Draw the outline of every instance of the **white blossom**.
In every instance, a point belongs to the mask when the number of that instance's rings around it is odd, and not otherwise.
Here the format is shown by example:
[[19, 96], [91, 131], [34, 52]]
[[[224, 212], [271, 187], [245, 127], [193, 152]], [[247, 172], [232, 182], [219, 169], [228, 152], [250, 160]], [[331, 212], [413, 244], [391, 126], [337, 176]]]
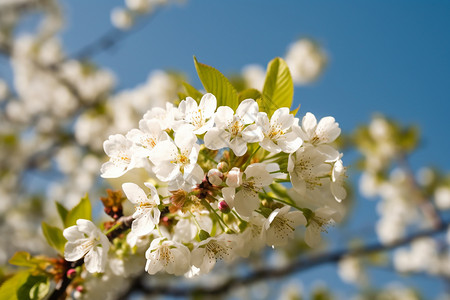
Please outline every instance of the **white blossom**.
[[184, 127], [175, 133], [175, 137], [174, 141], [170, 140], [160, 141], [155, 147], [150, 156], [150, 160], [156, 165], [153, 170], [160, 181], [169, 182], [175, 182], [180, 189], [184, 184], [193, 185], [200, 183], [203, 178], [204, 173], [200, 166], [196, 163], [200, 147], [197, 143], [197, 137], [188, 127]]
[[144, 119], [139, 122], [139, 129], [133, 129], [128, 132], [126, 136], [128, 140], [133, 141], [137, 147], [134, 153], [142, 157], [146, 157], [150, 156], [152, 151], [156, 145], [159, 141], [168, 140], [169, 138], [168, 134], [162, 130], [160, 125], [157, 120], [148, 120]]
[[190, 270], [190, 252], [188, 248], [182, 244], [163, 238], [158, 238], [153, 240], [145, 255], [147, 260], [145, 270], [152, 275], [160, 271], [162, 271], [179, 276], [184, 274]]
[[298, 134], [303, 140], [315, 145], [326, 144], [333, 142], [336, 138], [340, 135], [341, 131], [338, 124], [333, 117], [330, 116], [322, 118], [317, 124], [317, 120], [313, 114], [309, 112], [303, 117], [301, 127], [294, 127]]
[[158, 194], [155, 187], [149, 183], [145, 183], [145, 186], [150, 189], [150, 194], [148, 195], [137, 185], [133, 183], [124, 183], [122, 187], [129, 201], [135, 206], [136, 210], [132, 216], [134, 218], [131, 229], [136, 236], [143, 236], [148, 234], [158, 225], [160, 216], [160, 212], [158, 208], [160, 201]]
[[133, 143], [127, 139], [123, 135], [117, 134], [115, 135], [111, 135], [108, 140], [105, 141], [103, 145], [105, 153], [110, 157], [110, 160], [102, 165], [101, 169], [102, 177], [105, 178], [116, 178], [121, 176], [134, 167], [138, 164], [133, 156], [133, 148], [132, 150]]
[[83, 219], [78, 219], [76, 225], [66, 228], [63, 232], [64, 237], [69, 241], [65, 244], [64, 258], [68, 261], [76, 261], [84, 257], [84, 261], [87, 271], [91, 273], [99, 273], [104, 272], [107, 260], [107, 256], [110, 246], [109, 240], [91, 221]]
[[218, 237], [210, 237], [205, 240], [200, 242], [192, 252], [191, 255], [191, 264], [199, 268], [201, 273], [209, 273], [214, 266], [217, 260], [224, 260], [228, 262], [234, 258], [233, 251], [232, 251], [234, 244], [233, 237], [230, 235], [221, 235]]
[[270, 173], [266, 170], [266, 166], [261, 163], [256, 163], [248, 166], [244, 172], [246, 178], [242, 180], [242, 184], [237, 188], [238, 190], [233, 197], [233, 193], [231, 189], [226, 189], [225, 192], [230, 192], [231, 194], [225, 198], [228, 204], [227, 198], [232, 200], [232, 204], [236, 210], [241, 216], [248, 217], [252, 216], [252, 212], [258, 208], [260, 204], [260, 202], [258, 194], [264, 187], [268, 186], [273, 182], [273, 178]]
[[277, 153], [281, 151], [288, 153], [291, 153], [295, 151], [301, 146], [302, 142], [301, 138], [299, 137], [297, 133], [292, 131], [291, 128], [294, 124], [294, 115], [292, 115], [287, 107], [283, 107], [276, 110], [273, 114], [270, 120], [265, 112], [259, 112], [256, 125], [261, 127], [264, 137], [264, 138], [260, 143], [261, 147], [273, 153]]
[[308, 222], [305, 234], [305, 241], [310, 247], [314, 247], [320, 243], [321, 239], [321, 232], [326, 231], [328, 227], [334, 225], [336, 217], [338, 217], [336, 212], [330, 208], [322, 207], [324, 208], [319, 208], [314, 211], [312, 215], [308, 218]]
[[306, 225], [306, 221], [305, 217], [302, 212], [298, 211], [290, 211], [290, 206], [285, 206], [280, 209], [276, 209], [271, 213], [267, 219], [264, 224], [264, 231], [266, 243], [271, 246], [282, 246], [286, 245], [289, 239], [293, 238], [294, 231], [297, 226], [302, 225]]
[[258, 126], [246, 126], [255, 122], [259, 110], [258, 105], [254, 99], [246, 99], [239, 104], [235, 114], [231, 108], [227, 106], [222, 106], [218, 108], [214, 120], [216, 126], [212, 128], [206, 133], [204, 138], [205, 146], [210, 149], [217, 150], [226, 147], [230, 147], [237, 156], [241, 156], [245, 154], [247, 150], [247, 143], [259, 142], [263, 138], [261, 130]]
[[216, 109], [217, 105], [217, 101], [215, 95], [208, 93], [202, 96], [199, 106], [193, 98], [188, 97], [180, 103], [178, 109], [181, 116], [183, 116], [183, 121], [181, 121], [181, 124], [186, 124], [193, 130], [194, 134], [200, 135], [204, 133], [208, 130], [213, 127], [214, 123], [214, 113]]

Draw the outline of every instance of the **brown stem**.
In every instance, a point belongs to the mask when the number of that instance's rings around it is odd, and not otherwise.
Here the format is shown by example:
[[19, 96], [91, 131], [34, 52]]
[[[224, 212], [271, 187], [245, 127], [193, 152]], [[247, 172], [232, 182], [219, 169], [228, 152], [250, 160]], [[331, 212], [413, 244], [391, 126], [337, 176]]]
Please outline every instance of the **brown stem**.
[[140, 292], [146, 295], [168, 295], [174, 297], [185, 297], [199, 295], [215, 295], [224, 294], [238, 287], [244, 287], [259, 281], [284, 277], [291, 274], [301, 272], [314, 267], [328, 263], [335, 263], [347, 256], [363, 256], [378, 252], [391, 250], [403, 246], [407, 245], [416, 240], [427, 236], [431, 236], [445, 231], [450, 224], [450, 222], [443, 222], [437, 227], [429, 230], [421, 231], [387, 245], [376, 243], [371, 245], [367, 245], [356, 249], [346, 249], [312, 256], [304, 257], [290, 264], [280, 268], [263, 268], [255, 271], [249, 275], [232, 277], [220, 284], [215, 286], [199, 286], [191, 288], [178, 288], [171, 286], [154, 286], [150, 287], [142, 283], [142, 276], [136, 278], [127, 291], [117, 299], [125, 299], [122, 296], [130, 295], [134, 292]]

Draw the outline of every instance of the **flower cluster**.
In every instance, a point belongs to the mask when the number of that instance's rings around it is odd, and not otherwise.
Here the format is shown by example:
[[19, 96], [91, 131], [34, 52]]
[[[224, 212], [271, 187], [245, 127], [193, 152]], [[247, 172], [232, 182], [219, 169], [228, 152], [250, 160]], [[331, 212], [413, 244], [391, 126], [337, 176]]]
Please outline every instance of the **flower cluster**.
[[126, 238], [128, 244], [133, 247], [147, 243], [151, 243], [145, 254], [147, 261], [145, 268], [151, 275], [163, 270], [170, 274], [191, 276], [209, 272], [218, 260], [230, 261], [239, 256], [247, 257], [251, 251], [261, 249], [265, 244], [274, 247], [286, 245], [299, 227], [306, 227], [305, 242], [312, 247], [320, 241], [320, 234], [329, 225], [342, 218], [343, 211], [339, 205], [346, 195], [344, 187], [345, 170], [341, 160], [342, 155], [330, 144], [341, 134], [338, 125], [332, 117], [325, 117], [318, 122], [310, 112], [300, 121], [285, 107], [279, 108], [270, 116], [265, 112], [260, 112], [258, 104], [254, 99], [242, 100], [235, 111], [229, 106], [217, 106], [217, 98], [208, 92], [198, 102], [189, 96], [180, 102], [178, 108], [168, 103], [165, 109], [154, 108], [147, 112], [139, 123], [139, 128], [132, 129], [125, 135], [112, 135], [104, 143], [104, 150], [110, 159], [101, 168], [103, 178], [117, 178], [134, 169], [142, 168], [147, 171], [149, 177], [137, 183], [127, 182], [122, 185], [123, 191], [135, 208], [131, 229]]

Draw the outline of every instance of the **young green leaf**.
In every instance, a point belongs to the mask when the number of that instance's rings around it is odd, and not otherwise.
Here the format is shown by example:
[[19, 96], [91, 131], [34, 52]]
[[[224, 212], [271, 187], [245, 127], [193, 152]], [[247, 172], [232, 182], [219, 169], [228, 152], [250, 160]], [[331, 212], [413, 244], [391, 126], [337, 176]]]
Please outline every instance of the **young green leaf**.
[[77, 220], [80, 219], [85, 219], [90, 220], [92, 219], [91, 210], [91, 204], [88, 195], [84, 196], [86, 197], [81, 198], [80, 202], [71, 210], [67, 213], [66, 219], [64, 223], [65, 228], [75, 225]]
[[289, 112], [295, 116], [298, 112], [300, 108], [301, 105], [297, 105], [299, 106], [295, 109]]
[[187, 96], [191, 97], [196, 100], [197, 100], [197, 102], [202, 98], [203, 94], [188, 83], [186, 82], [182, 82], [182, 84], [185, 90]]
[[25, 298], [19, 298], [19, 289], [26, 283], [28, 278], [30, 275], [30, 271], [26, 270], [27, 271], [22, 271], [18, 272], [4, 282], [3, 283], [0, 287], [0, 299], [16, 300], [20, 300]]
[[32, 259], [31, 254], [25, 251], [20, 251], [18, 252], [17, 252], [10, 258], [9, 263], [13, 265], [27, 267], [34, 267], [36, 266], [36, 262], [32, 261]]
[[198, 62], [194, 56], [194, 61], [197, 72], [200, 79], [206, 91], [210, 93], [214, 94], [217, 99], [217, 106], [222, 106], [226, 105], [230, 107], [235, 110], [238, 106], [239, 103], [238, 98], [238, 94], [236, 90], [226, 77], [222, 73], [216, 69], [212, 67]]
[[[44, 299], [47, 294], [49, 290], [49, 282], [47, 276], [37, 276], [29, 275], [25, 283], [20, 286], [17, 291], [17, 295], [18, 299], [28, 300], [39, 300]], [[42, 283], [44, 286], [41, 287]]]
[[67, 241], [64, 237], [60, 228], [52, 226], [44, 222], [42, 222], [42, 230], [45, 237], [49, 245], [63, 255], [64, 253], [64, 247]]
[[256, 89], [250, 88], [251, 89], [247, 89], [239, 93], [239, 102], [241, 102], [246, 99], [252, 99], [257, 100], [262, 98], [262, 96], [261, 92]]
[[31, 288], [29, 291], [29, 298], [33, 300], [38, 300], [45, 299], [50, 289], [50, 281], [48, 277], [42, 276], [30, 276], [25, 286], [29, 287], [28, 286], [28, 282], [30, 281]]
[[57, 201], [55, 201], [55, 204], [59, 215], [63, 223], [64, 224], [65, 224], [66, 216], [67, 218], [68, 211], [62, 204]]
[[267, 69], [267, 72], [263, 89], [263, 99], [259, 102], [260, 110], [266, 112], [270, 117], [277, 108], [286, 107], [290, 108], [292, 104], [294, 88], [293, 83], [289, 69], [285, 61], [278, 57], [269, 62]]

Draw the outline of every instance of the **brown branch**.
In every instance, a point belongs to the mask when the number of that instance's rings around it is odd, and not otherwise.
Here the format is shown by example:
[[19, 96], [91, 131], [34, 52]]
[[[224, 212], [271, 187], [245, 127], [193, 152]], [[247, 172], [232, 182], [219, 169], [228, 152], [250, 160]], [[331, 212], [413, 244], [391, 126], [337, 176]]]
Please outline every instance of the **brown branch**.
[[204, 286], [188, 288], [178, 288], [170, 286], [154, 286], [150, 287], [146, 286], [142, 283], [142, 276], [135, 279], [135, 280], [126, 293], [117, 299], [124, 299], [123, 296], [129, 295], [133, 292], [140, 292], [146, 295], [167, 295], [175, 297], [184, 297], [196, 295], [217, 295], [226, 293], [235, 288], [243, 286], [247, 286], [256, 282], [268, 279], [274, 279], [284, 277], [291, 274], [301, 272], [328, 263], [335, 263], [347, 256], [363, 256], [382, 251], [386, 251], [407, 245], [420, 238], [434, 235], [445, 231], [450, 224], [450, 222], [442, 222], [439, 227], [428, 230], [421, 231], [387, 245], [377, 243], [354, 249], [346, 249], [302, 258], [291, 264], [280, 268], [265, 268], [257, 270], [245, 276], [232, 277], [221, 284], [210, 287]]

